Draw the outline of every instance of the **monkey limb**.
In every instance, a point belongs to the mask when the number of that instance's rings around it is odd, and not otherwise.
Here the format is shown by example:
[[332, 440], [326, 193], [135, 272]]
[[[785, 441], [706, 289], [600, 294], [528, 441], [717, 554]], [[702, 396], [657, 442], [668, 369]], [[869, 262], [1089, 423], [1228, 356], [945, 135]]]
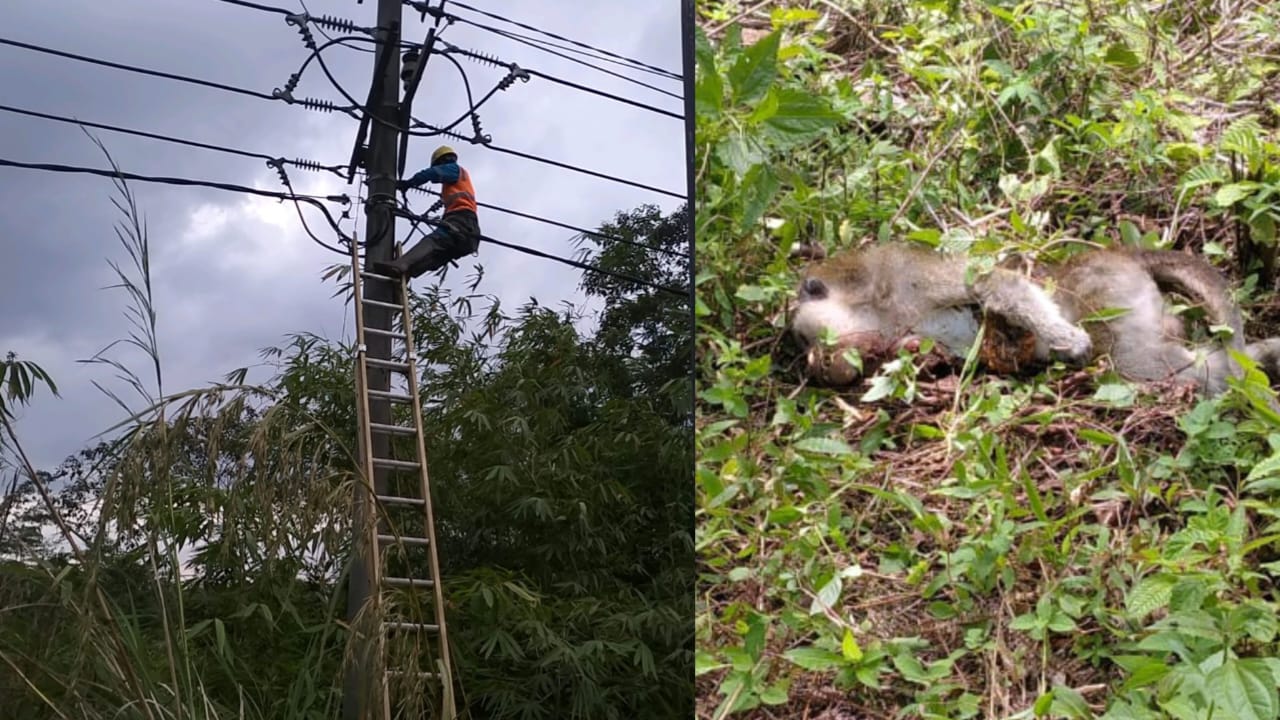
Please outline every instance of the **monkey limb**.
[[[1080, 364], [1091, 358], [1092, 346], [1088, 333], [1065, 318], [1044, 289], [1023, 275], [1001, 267], [969, 279], [965, 256], [941, 253], [911, 245], [879, 245], [839, 255], [813, 267], [801, 284], [792, 330], [810, 352], [810, 368], [819, 378], [837, 385], [857, 374], [841, 356], [844, 349], [853, 348], [864, 354], [873, 354], [887, 345], [912, 337], [929, 337], [951, 354], [962, 355], [973, 342], [978, 329], [974, 308], [1000, 315], [1011, 324], [1031, 332], [1037, 338], [1037, 354], [1044, 359], [1057, 358]], [[838, 337], [835, 353], [821, 347], [817, 340], [825, 330]]]
[[[1107, 354], [1120, 375], [1140, 381], [1174, 377], [1192, 382], [1201, 390], [1213, 395], [1225, 389], [1226, 377], [1240, 373], [1227, 350], [1242, 351], [1259, 363], [1271, 378], [1280, 378], [1280, 338], [1244, 345], [1240, 311], [1230, 297], [1227, 281], [1203, 260], [1172, 251], [1091, 250], [1079, 254], [1059, 266], [1041, 268], [1054, 287], [1052, 296], [1030, 278], [1002, 267], [967, 282], [965, 258], [907, 245], [882, 245], [834, 255], [826, 262], [813, 267], [802, 282], [792, 330], [809, 351], [809, 373], [831, 384], [849, 384], [858, 374], [841, 356], [848, 347], [870, 355], [909, 337], [930, 337], [952, 355], [964, 356], [977, 338], [979, 314], [994, 321], [988, 325], [1024, 332], [1016, 340], [1026, 345], [1013, 356], [990, 365], [998, 369], [1021, 366], [1027, 355], [1038, 363], [1060, 358], [1077, 365]], [[1231, 338], [1193, 351], [1186, 346], [1181, 319], [1166, 310], [1162, 290], [1179, 292], [1204, 307], [1209, 323], [1231, 328]], [[816, 342], [825, 329], [839, 337], [833, 351]], [[1091, 317], [1105, 310], [1120, 310], [1120, 315], [1097, 320]], [[981, 356], [991, 358], [990, 348], [983, 346]]]

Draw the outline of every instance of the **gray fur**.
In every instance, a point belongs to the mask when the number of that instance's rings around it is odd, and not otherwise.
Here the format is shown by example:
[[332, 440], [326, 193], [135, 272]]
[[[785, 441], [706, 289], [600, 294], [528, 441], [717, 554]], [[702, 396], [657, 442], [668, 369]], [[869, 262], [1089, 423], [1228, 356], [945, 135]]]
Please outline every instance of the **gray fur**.
[[[1245, 346], [1240, 310], [1230, 298], [1227, 281], [1204, 260], [1174, 251], [1087, 250], [1060, 265], [1046, 268], [1051, 291], [1018, 273], [1001, 267], [966, 283], [967, 258], [908, 245], [886, 244], [837, 254], [811, 269], [801, 287], [791, 330], [809, 351], [810, 373], [831, 384], [851, 384], [857, 373], [838, 356], [823, 353], [815, 341], [825, 327], [840, 336], [840, 349], [852, 347], [862, 352], [882, 352], [912, 338], [930, 337], [948, 353], [963, 357], [976, 339], [978, 312], [998, 315], [1035, 335], [1037, 361], [1060, 359], [1079, 366], [1105, 354], [1120, 375], [1139, 382], [1177, 377], [1212, 395], [1226, 390], [1226, 378], [1241, 372], [1226, 350], [1245, 351], [1274, 381], [1280, 377], [1280, 339], [1267, 339]], [[1232, 328], [1233, 336], [1225, 342], [1189, 349], [1178, 317], [1166, 309], [1162, 288], [1179, 292], [1205, 308], [1208, 322]], [[1099, 311], [1121, 309], [1125, 314], [1105, 320], [1083, 321]]]

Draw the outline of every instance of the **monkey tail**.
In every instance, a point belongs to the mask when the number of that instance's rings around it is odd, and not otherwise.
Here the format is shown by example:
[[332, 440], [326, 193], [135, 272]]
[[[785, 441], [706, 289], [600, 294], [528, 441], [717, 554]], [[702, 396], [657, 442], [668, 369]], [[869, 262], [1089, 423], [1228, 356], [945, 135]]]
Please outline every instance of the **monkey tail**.
[[1198, 257], [1172, 250], [1135, 250], [1132, 255], [1150, 274], [1162, 291], [1179, 293], [1204, 308], [1208, 320], [1211, 324], [1230, 327], [1233, 332], [1233, 339], [1229, 344], [1238, 349], [1244, 345], [1242, 312], [1232, 298], [1229, 286], [1225, 277], [1206, 261]]

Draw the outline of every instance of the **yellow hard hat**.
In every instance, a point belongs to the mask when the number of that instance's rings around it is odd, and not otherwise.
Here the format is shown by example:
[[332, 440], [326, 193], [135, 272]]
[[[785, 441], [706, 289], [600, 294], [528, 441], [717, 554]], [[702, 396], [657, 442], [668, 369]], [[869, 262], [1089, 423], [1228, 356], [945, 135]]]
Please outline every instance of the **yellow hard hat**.
[[442, 145], [433, 152], [431, 159], [432, 164], [436, 163], [443, 156], [451, 154], [456, 155], [456, 151], [452, 148], [450, 146]]

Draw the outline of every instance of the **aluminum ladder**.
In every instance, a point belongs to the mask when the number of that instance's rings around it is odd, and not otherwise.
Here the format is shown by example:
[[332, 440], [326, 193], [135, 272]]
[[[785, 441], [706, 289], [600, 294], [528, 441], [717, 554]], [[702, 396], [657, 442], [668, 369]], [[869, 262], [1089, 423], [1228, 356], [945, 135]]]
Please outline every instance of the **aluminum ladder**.
[[[352, 286], [356, 323], [356, 392], [361, 480], [367, 509], [357, 524], [356, 552], [363, 552], [370, 584], [360, 623], [373, 638], [373, 652], [365, 652], [368, 700], [366, 717], [372, 720], [435, 718], [455, 720], [457, 714], [437, 550], [416, 368], [407, 281], [362, 270], [359, 243], [352, 242]], [[404, 378], [404, 390], [381, 391], [369, 389], [369, 368], [384, 370]], [[400, 346], [400, 359], [369, 358], [366, 338], [379, 335]], [[366, 327], [365, 308], [378, 307], [392, 315], [391, 330]], [[392, 302], [365, 299], [365, 281], [390, 285]], [[391, 424], [370, 421], [370, 405], [376, 402], [389, 403]], [[373, 436], [387, 436], [390, 456], [375, 456]], [[377, 470], [385, 471], [386, 482], [374, 484]], [[417, 456], [413, 459], [396, 459], [396, 450]]]

